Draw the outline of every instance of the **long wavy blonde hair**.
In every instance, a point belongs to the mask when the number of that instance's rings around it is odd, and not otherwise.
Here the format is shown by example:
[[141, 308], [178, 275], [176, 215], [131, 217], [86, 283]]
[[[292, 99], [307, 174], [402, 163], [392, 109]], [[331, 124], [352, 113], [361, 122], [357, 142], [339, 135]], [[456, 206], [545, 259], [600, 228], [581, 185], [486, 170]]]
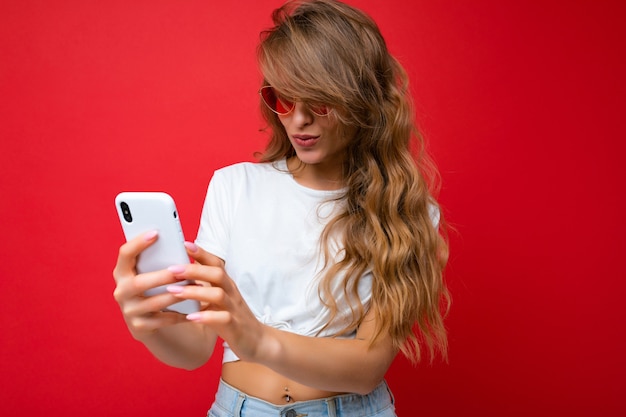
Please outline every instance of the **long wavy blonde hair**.
[[[291, 1], [273, 12], [274, 27], [263, 32], [257, 54], [265, 85], [272, 85], [286, 95], [306, 101], [328, 104], [333, 110], [330, 117], [337, 117], [339, 129], [354, 135], [348, 147], [343, 169], [346, 192], [341, 198], [343, 210], [328, 222], [321, 238], [321, 247], [327, 263], [319, 292], [335, 319], [340, 311], [331, 291], [335, 277], [343, 277], [341, 287], [352, 306], [352, 318], [341, 334], [350, 333], [357, 329], [366, 313], [357, 292], [360, 279], [367, 271], [372, 273], [372, 296], [369, 308], [375, 316], [377, 325], [374, 343], [384, 337], [391, 337], [394, 347], [414, 361], [420, 361], [422, 345], [426, 345], [432, 360], [437, 350], [447, 359], [447, 337], [443, 319], [451, 301], [443, 277], [448, 248], [442, 231], [445, 225], [434, 197], [438, 174], [424, 147], [424, 142], [416, 127], [407, 76], [399, 62], [391, 55], [375, 22], [361, 11], [335, 0]], [[259, 160], [269, 162], [296, 156], [279, 118], [261, 103], [260, 108], [271, 132], [270, 142]], [[329, 263], [329, 242], [339, 232], [344, 248], [341, 259]]]

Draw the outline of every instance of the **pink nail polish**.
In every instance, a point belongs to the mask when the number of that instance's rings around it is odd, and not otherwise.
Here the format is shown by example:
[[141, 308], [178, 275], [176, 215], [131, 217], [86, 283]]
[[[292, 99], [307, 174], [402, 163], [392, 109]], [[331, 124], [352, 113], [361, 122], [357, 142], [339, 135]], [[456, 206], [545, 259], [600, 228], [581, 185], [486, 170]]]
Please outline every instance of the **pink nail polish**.
[[198, 251], [198, 247], [195, 243], [189, 242], [184, 242], [184, 245], [190, 252], [195, 253]]
[[143, 237], [145, 241], [149, 241], [153, 239], [158, 235], [158, 231], [157, 230], [153, 230], [153, 231], [146, 232]]
[[167, 269], [174, 274], [182, 274], [184, 271], [185, 273], [185, 267], [182, 265], [174, 265], [167, 268]]
[[166, 289], [169, 293], [174, 294], [178, 294], [182, 293], [184, 289], [182, 286], [178, 285], [171, 285], [167, 287], [166, 288]]
[[192, 313], [188, 315], [187, 314], [186, 318], [191, 321], [197, 321], [201, 319], [201, 314], [199, 313]]

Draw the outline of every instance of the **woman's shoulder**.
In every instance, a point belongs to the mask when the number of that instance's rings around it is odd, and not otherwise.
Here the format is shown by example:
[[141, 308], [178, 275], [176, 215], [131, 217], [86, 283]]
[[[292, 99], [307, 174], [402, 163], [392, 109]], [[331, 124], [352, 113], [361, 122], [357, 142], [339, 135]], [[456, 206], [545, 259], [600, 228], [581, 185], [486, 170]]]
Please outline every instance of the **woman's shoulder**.
[[277, 173], [283, 173], [287, 171], [285, 160], [280, 160], [273, 162], [240, 162], [225, 166], [216, 170], [215, 173], [221, 175], [232, 176], [237, 177], [235, 176], [262, 175], [260, 174], [271, 175]]
[[252, 185], [257, 186], [265, 184], [276, 183], [278, 177], [284, 176], [287, 172], [285, 160], [273, 162], [240, 162], [225, 166], [216, 170], [213, 175], [212, 183], [216, 184], [220, 183], [227, 187], [244, 187]]

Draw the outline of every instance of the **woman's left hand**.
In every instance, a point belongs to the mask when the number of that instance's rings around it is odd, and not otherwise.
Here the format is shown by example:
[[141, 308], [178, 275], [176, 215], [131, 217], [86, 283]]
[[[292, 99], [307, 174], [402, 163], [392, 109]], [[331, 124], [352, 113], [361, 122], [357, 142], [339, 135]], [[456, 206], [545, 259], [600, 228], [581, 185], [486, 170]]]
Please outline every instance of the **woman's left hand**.
[[372, 346], [371, 342], [376, 328], [376, 320], [371, 311], [365, 316], [354, 339], [303, 336], [295, 333], [279, 330], [261, 323], [255, 316], [240, 293], [235, 283], [224, 270], [224, 261], [190, 244], [186, 244], [190, 256], [196, 260], [196, 264], [176, 266], [169, 268], [177, 278], [194, 280], [202, 285], [192, 286], [171, 286], [167, 289], [179, 298], [199, 300], [205, 307], [202, 311], [188, 315], [187, 319], [207, 326], [227, 342], [234, 353], [242, 360], [261, 364], [290, 379], [304, 385], [327, 391], [367, 394], [379, 384], [397, 353], [389, 338], [383, 338]]
[[235, 354], [241, 359], [255, 362], [263, 345], [262, 341], [266, 333], [266, 328], [254, 315], [240, 293], [234, 281], [229, 277], [224, 268], [224, 261], [192, 244], [187, 243], [188, 253], [197, 263], [186, 265], [175, 265], [168, 268], [179, 279], [183, 280], [187, 279], [195, 281], [203, 285], [189, 286], [171, 286], [167, 288], [169, 292], [182, 299], [192, 299], [201, 302], [204, 307], [201, 311], [187, 315], [187, 319], [194, 322], [201, 323], [208, 326], [227, 342]]

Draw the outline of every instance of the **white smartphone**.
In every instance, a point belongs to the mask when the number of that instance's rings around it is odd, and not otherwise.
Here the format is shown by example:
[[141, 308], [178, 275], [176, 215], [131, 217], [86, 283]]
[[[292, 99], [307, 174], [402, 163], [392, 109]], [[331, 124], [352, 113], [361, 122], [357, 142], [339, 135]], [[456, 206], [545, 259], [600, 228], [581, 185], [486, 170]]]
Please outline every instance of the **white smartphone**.
[[[184, 246], [184, 236], [175, 203], [171, 196], [162, 192], [122, 192], [116, 196], [115, 202], [120, 222], [127, 241], [145, 232], [153, 230], [158, 230], [158, 237], [156, 241], [139, 255], [136, 268], [138, 273], [150, 272], [163, 269], [173, 265], [186, 264], [191, 262]], [[167, 311], [174, 311], [184, 314], [189, 314], [199, 310], [199, 303], [194, 300], [185, 300], [168, 307]], [[165, 292], [168, 285], [164, 285], [146, 291], [145, 295], [149, 296]], [[185, 285], [192, 284], [192, 281], [184, 280], [174, 285]]]

